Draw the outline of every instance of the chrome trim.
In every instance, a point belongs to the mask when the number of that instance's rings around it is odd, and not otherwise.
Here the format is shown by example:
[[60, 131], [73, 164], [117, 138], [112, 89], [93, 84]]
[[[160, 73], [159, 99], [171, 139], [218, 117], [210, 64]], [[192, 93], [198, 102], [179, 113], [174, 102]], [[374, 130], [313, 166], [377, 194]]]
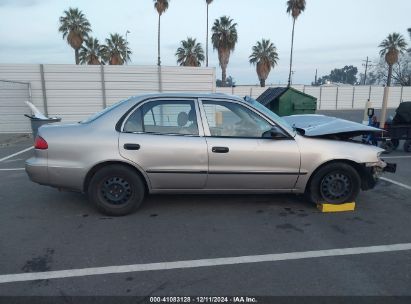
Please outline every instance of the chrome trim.
[[263, 171], [209, 171], [187, 170], [163, 170], [159, 169], [161, 170], [147, 170], [146, 173], [150, 173], [165, 174], [169, 173], [186, 174], [199, 174], [230, 175], [305, 175], [308, 173], [300, 172], [285, 172]]
[[[201, 108], [201, 113], [203, 114], [205, 119], [203, 119], [205, 135], [207, 137], [211, 137], [211, 134], [209, 130], [209, 127], [206, 114], [204, 108], [203, 102], [210, 101], [216, 101], [229, 102], [243, 106], [250, 110], [263, 119], [269, 124], [272, 126], [276, 126], [280, 128], [290, 139], [294, 139], [294, 134], [291, 134], [279, 124], [271, 119], [265, 115], [257, 109], [246, 103], [245, 101], [241, 100], [230, 99], [218, 98], [206, 98], [202, 97], [197, 100], [199, 100], [199, 104]], [[262, 138], [256, 137], [255, 138], [261, 139]], [[236, 137], [231, 137], [234, 138], [238, 138]]]
[[189, 170], [147, 170], [146, 173], [161, 174], [165, 173], [165, 174], [169, 173], [184, 174], [206, 174], [209, 172], [205, 171]]
[[308, 173], [292, 172], [282, 172], [264, 171], [209, 171], [209, 174], [214, 174], [233, 175], [299, 175], [304, 175]]
[[[123, 120], [120, 129], [120, 133], [137, 134], [163, 135], [180, 136], [196, 137], [200, 137], [204, 136], [204, 131], [199, 114], [200, 110], [199, 109], [198, 102], [197, 98], [181, 97], [182, 98], [176, 97], [162, 97], [160, 98], [146, 99], [134, 105], [130, 108], [131, 110]], [[198, 130], [198, 135], [188, 134], [162, 133], [138, 132], [128, 132], [124, 131], [125, 124], [131, 115], [146, 103], [158, 101], [163, 101], [161, 100], [168, 101], [190, 101], [194, 103], [196, 114]]]

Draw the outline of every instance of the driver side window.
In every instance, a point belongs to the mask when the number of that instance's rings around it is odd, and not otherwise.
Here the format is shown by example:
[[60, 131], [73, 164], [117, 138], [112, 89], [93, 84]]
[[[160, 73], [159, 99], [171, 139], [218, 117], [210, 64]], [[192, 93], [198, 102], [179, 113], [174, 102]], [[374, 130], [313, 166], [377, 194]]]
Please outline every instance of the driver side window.
[[231, 137], [262, 138], [264, 133], [270, 130], [271, 126], [268, 122], [252, 111], [242, 105], [235, 103], [220, 101], [203, 101], [203, 104], [210, 130], [211, 137]]

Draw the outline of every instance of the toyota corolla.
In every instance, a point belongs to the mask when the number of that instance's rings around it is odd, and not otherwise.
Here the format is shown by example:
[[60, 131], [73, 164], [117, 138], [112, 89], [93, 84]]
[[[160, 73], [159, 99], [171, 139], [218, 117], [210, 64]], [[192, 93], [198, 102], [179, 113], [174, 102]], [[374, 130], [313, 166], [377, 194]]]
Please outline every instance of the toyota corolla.
[[35, 140], [35, 156], [26, 161], [26, 170], [31, 180], [39, 184], [86, 193], [99, 210], [110, 215], [124, 215], [135, 211], [142, 203], [146, 195], [157, 193], [293, 193], [305, 194], [308, 200], [317, 203], [339, 204], [354, 201], [360, 190], [367, 190], [374, 187], [379, 175], [384, 171], [395, 172], [395, 165], [385, 163], [380, 157], [382, 149], [355, 141], [354, 137], [371, 132], [381, 132], [381, 130], [356, 123], [320, 115], [300, 115], [281, 118], [251, 98], [242, 98], [220, 94], [153, 94], [133, 97], [115, 104], [81, 122], [74, 124], [48, 125], [41, 127]]

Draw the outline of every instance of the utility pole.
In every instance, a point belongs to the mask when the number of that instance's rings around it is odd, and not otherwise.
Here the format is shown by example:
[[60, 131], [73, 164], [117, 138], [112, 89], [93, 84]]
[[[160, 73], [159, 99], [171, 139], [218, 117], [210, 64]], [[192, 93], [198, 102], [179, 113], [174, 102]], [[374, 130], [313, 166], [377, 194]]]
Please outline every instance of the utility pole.
[[128, 64], [127, 59], [128, 43], [128, 34], [131, 33], [128, 29], [125, 34], [125, 38], [126, 50], [126, 55], [125, 62], [127, 66]]
[[288, 86], [292, 85], [293, 81], [293, 77], [296, 71], [294, 70], [291, 71], [291, 72], [289, 81]]
[[209, 61], [209, 47], [208, 45], [209, 41], [208, 43], [209, 37], [209, 1], [207, 1], [207, 26], [206, 43], [206, 67], [208, 67]]
[[317, 77], [318, 73], [317, 75], [318, 71], [316, 68], [315, 76], [315, 80], [314, 85], [317, 85]]

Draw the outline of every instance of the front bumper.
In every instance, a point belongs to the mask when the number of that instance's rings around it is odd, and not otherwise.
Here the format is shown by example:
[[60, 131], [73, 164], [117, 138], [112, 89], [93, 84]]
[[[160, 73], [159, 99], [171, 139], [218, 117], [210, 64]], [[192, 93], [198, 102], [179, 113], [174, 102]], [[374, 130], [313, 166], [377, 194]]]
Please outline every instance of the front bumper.
[[393, 163], [385, 163], [384, 161], [380, 161], [382, 162], [378, 165], [370, 167], [366, 167], [364, 168], [364, 172], [362, 180], [362, 190], [369, 190], [374, 188], [378, 182], [379, 178], [382, 174], [384, 172], [395, 173], [396, 171], [397, 164]]
[[395, 173], [396, 172], [397, 164], [393, 163], [385, 163], [387, 164], [385, 168], [384, 166], [383, 172]]

